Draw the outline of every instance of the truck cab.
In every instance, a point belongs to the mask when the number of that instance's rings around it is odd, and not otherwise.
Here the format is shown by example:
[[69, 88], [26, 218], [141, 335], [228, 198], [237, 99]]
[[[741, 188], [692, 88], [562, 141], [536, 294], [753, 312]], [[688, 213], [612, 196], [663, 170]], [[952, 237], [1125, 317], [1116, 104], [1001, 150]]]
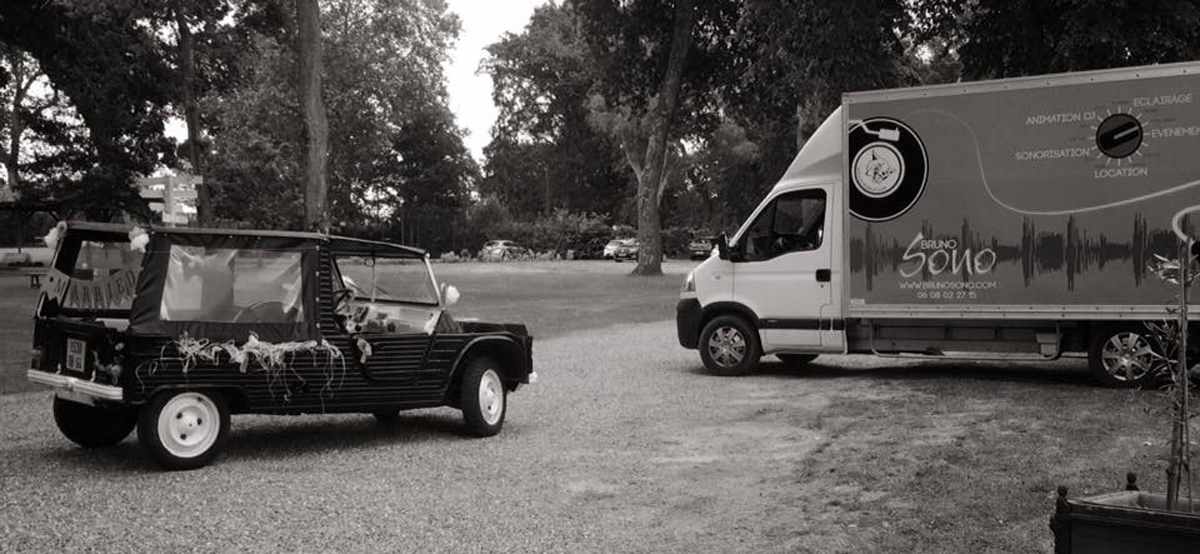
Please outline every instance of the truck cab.
[[779, 182], [732, 237], [717, 237], [718, 256], [710, 257], [688, 274], [677, 309], [678, 340], [686, 348], [698, 348], [708, 370], [720, 374], [739, 374], [752, 370], [762, 355], [774, 354], [789, 363], [804, 363], [821, 353], [845, 353], [846, 345], [842, 295], [844, 270], [843, 205], [840, 164], [842, 158], [841, 133], [842, 112], [839, 108], [818, 128]]

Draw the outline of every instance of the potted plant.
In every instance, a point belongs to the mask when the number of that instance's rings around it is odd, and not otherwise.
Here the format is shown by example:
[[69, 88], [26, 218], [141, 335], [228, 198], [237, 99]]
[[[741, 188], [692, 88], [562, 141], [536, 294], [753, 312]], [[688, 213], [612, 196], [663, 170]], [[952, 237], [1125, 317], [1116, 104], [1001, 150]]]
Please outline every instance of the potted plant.
[[1199, 244], [1183, 236], [1175, 226], [1182, 239], [1178, 259], [1170, 260], [1157, 256], [1149, 268], [1156, 276], [1179, 287], [1176, 306], [1168, 309], [1169, 317], [1165, 322], [1146, 322], [1155, 361], [1154, 372], [1167, 381], [1166, 396], [1170, 399], [1171, 435], [1168, 459], [1166, 495], [1139, 491], [1134, 473], [1128, 473], [1125, 491], [1078, 499], [1068, 499], [1066, 487], [1058, 487], [1055, 512], [1049, 524], [1055, 536], [1055, 554], [1081, 553], [1200, 552], [1200, 500], [1194, 499], [1191, 466], [1190, 420], [1194, 417], [1191, 405], [1191, 373], [1187, 362], [1188, 344], [1188, 294], [1193, 281], [1199, 273], [1195, 260]]

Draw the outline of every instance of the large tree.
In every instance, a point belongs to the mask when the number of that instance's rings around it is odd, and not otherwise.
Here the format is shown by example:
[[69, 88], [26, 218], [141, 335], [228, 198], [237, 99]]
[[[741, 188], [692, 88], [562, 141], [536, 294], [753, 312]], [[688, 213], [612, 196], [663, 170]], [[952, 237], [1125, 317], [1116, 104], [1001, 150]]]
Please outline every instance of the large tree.
[[[478, 171], [462, 142], [463, 131], [456, 126], [448, 106], [443, 66], [459, 25], [441, 0], [324, 0], [320, 3], [324, 54], [323, 97], [328, 116], [327, 214], [342, 233], [399, 225], [400, 219], [430, 213], [429, 220], [447, 221], [468, 198], [467, 189]], [[302, 159], [302, 113], [295, 90], [296, 58], [293, 46], [296, 14], [291, 0], [255, 0], [238, 11], [231, 29], [239, 34], [229, 39], [240, 51], [231, 67], [233, 85], [201, 99], [202, 110], [211, 116], [212, 156], [205, 162], [219, 210], [229, 223], [303, 228]]]
[[588, 124], [588, 99], [596, 77], [579, 18], [571, 6], [549, 4], [537, 8], [523, 32], [509, 35], [487, 48], [489, 55], [484, 67], [493, 79], [493, 98], [499, 113], [492, 129], [492, 141], [485, 149], [486, 158], [485, 177], [479, 186], [483, 192], [495, 195], [516, 217], [529, 218], [561, 208], [579, 212], [609, 214], [620, 220], [623, 200], [630, 192], [628, 173], [611, 138]]
[[295, 0], [297, 17], [296, 50], [299, 63], [298, 91], [303, 123], [304, 159], [304, 228], [325, 231], [329, 230], [329, 216], [327, 208], [328, 187], [327, 183], [328, 125], [322, 87], [323, 62], [320, 11], [317, 0]]
[[637, 181], [638, 232], [641, 246], [636, 274], [650, 275], [661, 274], [662, 248], [660, 222], [661, 200], [668, 184], [682, 170], [686, 143], [713, 130], [720, 117], [722, 83], [727, 82], [731, 62], [729, 40], [738, 16], [738, 2], [712, 1], [695, 4], [691, 1], [641, 0], [618, 2], [610, 0], [577, 0], [570, 3], [580, 15], [589, 49], [588, 57], [598, 73], [589, 105], [593, 124], [612, 135]]
[[[163, 61], [161, 43], [152, 31], [139, 24], [135, 9], [119, 6], [99, 18], [81, 2], [30, 0], [11, 0], [0, 4], [0, 27], [6, 30], [0, 42], [28, 53], [37, 62], [52, 89], [61, 93], [87, 128], [83, 144], [77, 144], [66, 154], [75, 157], [68, 170], [56, 174], [50, 190], [42, 193], [47, 199], [73, 206], [89, 218], [110, 219], [124, 210], [147, 214], [146, 205], [132, 185], [136, 176], [148, 174], [161, 164], [172, 162], [173, 148], [162, 129], [169, 110], [171, 71]], [[64, 122], [50, 121], [50, 126]]]

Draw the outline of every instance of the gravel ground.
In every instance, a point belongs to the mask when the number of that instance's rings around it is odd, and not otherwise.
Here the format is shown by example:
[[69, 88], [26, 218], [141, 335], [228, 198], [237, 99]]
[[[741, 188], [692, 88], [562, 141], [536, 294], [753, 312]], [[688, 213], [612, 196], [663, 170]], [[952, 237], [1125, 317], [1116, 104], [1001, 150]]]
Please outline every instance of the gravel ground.
[[[228, 449], [211, 467], [191, 472], [159, 473], [131, 438], [113, 448], [89, 451], [75, 447], [53, 429], [47, 392], [0, 396], [0, 550], [7, 552], [852, 552], [1049, 552], [1053, 486], [1067, 483], [1075, 494], [1115, 489], [1127, 468], [1146, 472], [1163, 451], [1167, 427], [1146, 411], [1152, 395], [1096, 388], [1076, 361], [1023, 370], [994, 364], [929, 364], [858, 357], [823, 357], [811, 368], [792, 371], [768, 362], [761, 373], [739, 379], [703, 375], [697, 355], [676, 346], [672, 321], [611, 326], [534, 343], [541, 382], [513, 394], [504, 432], [494, 438], [476, 439], [461, 435], [459, 413], [449, 409], [414, 411], [383, 427], [367, 416], [236, 417]], [[1153, 488], [1157, 471], [1142, 481]]]

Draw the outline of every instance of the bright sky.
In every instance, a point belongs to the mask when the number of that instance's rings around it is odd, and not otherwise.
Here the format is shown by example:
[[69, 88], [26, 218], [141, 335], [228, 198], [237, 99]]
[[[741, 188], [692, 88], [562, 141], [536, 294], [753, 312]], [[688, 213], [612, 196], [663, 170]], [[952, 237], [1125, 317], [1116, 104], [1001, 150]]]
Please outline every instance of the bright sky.
[[459, 126], [467, 128], [470, 133], [465, 140], [467, 146], [476, 159], [482, 162], [482, 149], [490, 140], [490, 128], [497, 116], [497, 110], [492, 101], [492, 84], [490, 76], [482, 73], [476, 74], [480, 64], [486, 55], [485, 48], [507, 32], [518, 33], [525, 27], [535, 7], [546, 4], [549, 0], [448, 0], [449, 11], [456, 13], [460, 18], [462, 28], [447, 71], [450, 108], [455, 115]]

